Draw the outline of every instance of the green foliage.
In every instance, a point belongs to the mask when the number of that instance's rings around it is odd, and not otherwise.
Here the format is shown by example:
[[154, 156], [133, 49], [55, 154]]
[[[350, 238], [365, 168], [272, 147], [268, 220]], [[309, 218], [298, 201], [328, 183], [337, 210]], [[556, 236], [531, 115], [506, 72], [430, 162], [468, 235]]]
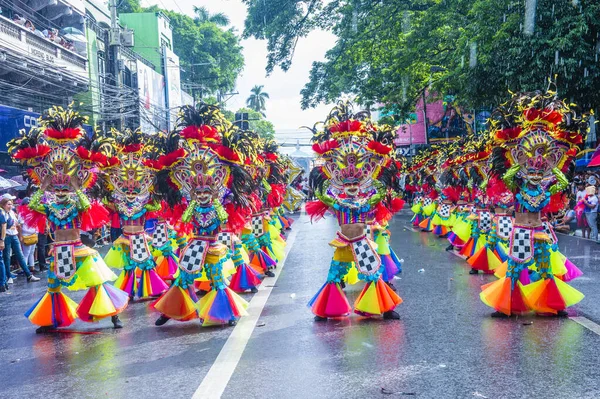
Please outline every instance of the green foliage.
[[206, 94], [212, 94], [218, 91], [231, 91], [235, 86], [236, 79], [245, 64], [239, 37], [234, 33], [233, 29], [223, 29], [212, 19], [220, 14], [208, 15], [206, 20], [199, 17], [193, 18], [173, 11], [163, 10], [155, 6], [142, 10], [146, 12], [162, 11], [170, 19], [173, 32], [173, 50], [179, 56], [182, 70], [182, 81], [202, 87], [202, 92]]
[[538, 0], [535, 12], [535, 28], [530, 35], [525, 28], [526, 2], [522, 0], [335, 0], [328, 1], [313, 0], [245, 0], [249, 13], [246, 20], [245, 35], [268, 40], [268, 72], [278, 65], [285, 70], [289, 68], [296, 42], [316, 28], [328, 29], [338, 37], [335, 46], [327, 52], [325, 62], [314, 62], [308, 83], [302, 91], [302, 107], [307, 108], [322, 102], [331, 102], [346, 94], [356, 95], [359, 102], [367, 105], [382, 103], [405, 115], [423, 90], [431, 85], [431, 90], [455, 95], [458, 103], [471, 107], [494, 106], [507, 99], [510, 91], [545, 89], [550, 78], [556, 79], [560, 96], [588, 108], [598, 108], [600, 104], [600, 66], [599, 61], [600, 3], [596, 0]]
[[[260, 137], [267, 139], [274, 139], [275, 131], [273, 123], [265, 119], [262, 113], [256, 111], [250, 108], [241, 108], [235, 113], [248, 113], [249, 125], [250, 129], [258, 133]], [[229, 119], [234, 123], [234, 114]]]
[[140, 3], [140, 0], [122, 0], [117, 2], [117, 9], [118, 13], [136, 13], [144, 11]]
[[219, 26], [225, 27], [225, 26], [229, 25], [230, 21], [228, 16], [223, 13], [219, 13], [211, 14], [207, 8], [203, 6], [200, 7], [194, 6], [194, 12], [196, 16], [194, 19], [195, 23], [211, 22]]
[[266, 109], [266, 99], [270, 98], [268, 93], [262, 91], [264, 85], [256, 85], [251, 89], [251, 93], [247, 100], [247, 104], [249, 108], [253, 109], [255, 111], [260, 113], [264, 116], [264, 112]]

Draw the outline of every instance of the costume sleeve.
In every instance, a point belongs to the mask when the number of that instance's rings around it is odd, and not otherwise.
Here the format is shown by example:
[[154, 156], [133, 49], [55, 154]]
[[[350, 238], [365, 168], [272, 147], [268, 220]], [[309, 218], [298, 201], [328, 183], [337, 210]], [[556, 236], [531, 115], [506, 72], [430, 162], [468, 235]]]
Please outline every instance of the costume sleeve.
[[43, 204], [41, 203], [41, 199], [43, 195], [43, 193], [41, 190], [37, 190], [32, 196], [29, 203], [28, 207], [33, 210], [37, 212], [45, 214], [45, 208]]
[[147, 211], [152, 212], [156, 212], [162, 208], [161, 202], [155, 201], [154, 202], [146, 204], [145, 207]]
[[78, 198], [78, 202], [77, 206], [78, 210], [83, 211], [84, 211], [88, 210], [91, 206], [91, 204], [87, 196], [80, 190], [76, 190], [76, 194]]
[[192, 217], [193, 211], [195, 208], [197, 204], [195, 200], [194, 200], [192, 201], [191, 201], [185, 211], [183, 212], [182, 219], [183, 222], [186, 223], [190, 222]]
[[551, 186], [549, 189], [550, 194], [553, 195], [564, 190], [564, 189], [568, 187], [569, 182], [565, 175], [564, 175], [560, 169], [555, 167], [552, 171], [555, 176], [557, 180], [557, 183]]
[[520, 165], [516, 164], [506, 171], [506, 172], [502, 178], [505, 183], [509, 189], [514, 190], [516, 187], [515, 181], [515, 177], [518, 172], [520, 169]]

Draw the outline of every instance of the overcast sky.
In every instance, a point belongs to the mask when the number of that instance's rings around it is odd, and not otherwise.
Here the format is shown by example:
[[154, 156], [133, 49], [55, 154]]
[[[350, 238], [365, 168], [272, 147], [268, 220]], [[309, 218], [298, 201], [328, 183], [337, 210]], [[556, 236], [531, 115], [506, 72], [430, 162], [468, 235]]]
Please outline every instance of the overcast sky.
[[[319, 31], [311, 33], [307, 38], [301, 39], [296, 48], [295, 55], [292, 66], [286, 74], [277, 68], [268, 78], [265, 73], [266, 59], [266, 41], [260, 41], [253, 39], [243, 41], [245, 64], [244, 69], [237, 82], [237, 91], [240, 93], [227, 102], [227, 108], [234, 111], [245, 105], [245, 101], [250, 93], [250, 89], [255, 85], [264, 85], [264, 90], [270, 94], [270, 99], [267, 103], [267, 118], [272, 121], [277, 131], [292, 129], [305, 125], [311, 126], [316, 122], [325, 118], [331, 106], [323, 105], [316, 108], [303, 111], [300, 106], [300, 91], [308, 80], [309, 72], [313, 61], [323, 60], [325, 52], [334, 45], [335, 36], [328, 32]], [[166, 8], [193, 16], [193, 6], [205, 6], [212, 13], [222, 12], [229, 16], [231, 23], [237, 30], [240, 35], [243, 29], [247, 9], [240, 0], [142, 0], [142, 5], [146, 6], [156, 4], [162, 8]]]

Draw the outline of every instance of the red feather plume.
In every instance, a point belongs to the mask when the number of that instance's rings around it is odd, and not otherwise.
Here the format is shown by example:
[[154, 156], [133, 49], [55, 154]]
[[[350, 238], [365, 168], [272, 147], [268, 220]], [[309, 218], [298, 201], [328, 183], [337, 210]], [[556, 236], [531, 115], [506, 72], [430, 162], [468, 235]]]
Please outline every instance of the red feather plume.
[[16, 159], [22, 160], [26, 160], [41, 157], [43, 157], [48, 154], [51, 150], [49, 146], [39, 144], [34, 147], [23, 148], [17, 151], [13, 156]]

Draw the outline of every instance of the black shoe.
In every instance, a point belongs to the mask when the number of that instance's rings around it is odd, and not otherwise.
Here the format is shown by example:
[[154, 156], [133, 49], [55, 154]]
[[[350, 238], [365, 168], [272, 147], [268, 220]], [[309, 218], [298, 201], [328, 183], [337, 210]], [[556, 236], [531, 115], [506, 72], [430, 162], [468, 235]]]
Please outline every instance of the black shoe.
[[569, 316], [567, 311], [563, 310], [559, 311], [558, 311], [556, 315], [558, 317], [567, 317]]
[[257, 293], [258, 291], [259, 290], [255, 287], [252, 287], [250, 290], [251, 293]]
[[119, 329], [123, 328], [123, 324], [122, 323], [120, 320], [118, 315], [115, 315], [111, 317], [112, 324], [113, 322], [114, 329]]
[[397, 288], [390, 282], [385, 283], [395, 292], [397, 293]]
[[275, 275], [272, 271], [268, 270], [265, 274], [266, 276], [271, 277], [275, 277]]
[[327, 321], [327, 318], [326, 317], [316, 316], [314, 317], [314, 321], [318, 322]]
[[230, 326], [235, 326], [237, 323], [238, 322], [234, 319], [233, 319], [229, 321], [228, 324]]
[[0, 286], [0, 294], [2, 292], [6, 292], [6, 290], [5, 286]]
[[451, 244], [447, 247], [446, 247], [445, 251], [453, 251], [454, 249], [453, 245]]
[[157, 326], [161, 326], [165, 324], [166, 322], [170, 320], [170, 318], [164, 315], [162, 315], [156, 320], [155, 325]]
[[341, 281], [340, 284], [341, 288], [344, 289], [346, 288], [346, 285], [344, 281]]
[[475, 275], [479, 273], [480, 272], [476, 269], [474, 269], [472, 268], [469, 272], [470, 275]]
[[51, 326], [42, 326], [36, 329], [36, 334], [41, 334], [50, 332], [54, 328]]
[[46, 271], [47, 269], [47, 267], [39, 267], [39, 271], [42, 272]]
[[9, 289], [9, 285], [7, 284], [6, 283], [4, 287], [5, 289], [6, 290], [8, 291]]
[[492, 319], [493, 318], [508, 318], [509, 316], [501, 312], [497, 311], [491, 314]]
[[393, 311], [388, 311], [383, 313], [383, 319], [388, 320], [398, 320], [400, 319], [400, 315], [397, 312]]

